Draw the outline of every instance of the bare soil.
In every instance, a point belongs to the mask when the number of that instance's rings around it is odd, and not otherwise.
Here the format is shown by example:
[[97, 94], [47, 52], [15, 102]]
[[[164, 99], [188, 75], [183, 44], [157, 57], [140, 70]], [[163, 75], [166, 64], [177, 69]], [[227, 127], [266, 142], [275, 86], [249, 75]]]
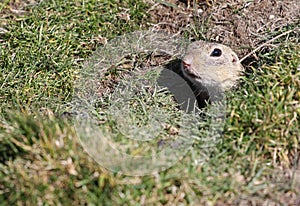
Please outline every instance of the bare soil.
[[191, 38], [196, 40], [200, 39], [222, 43], [231, 47], [235, 50], [237, 54], [241, 57], [268, 40], [281, 33], [288, 30], [289, 25], [300, 23], [300, 1], [296, 0], [284, 0], [280, 1], [272, 0], [255, 0], [251, 1], [239, 0], [235, 1], [231, 0], [214, 1], [202, 0], [192, 0], [186, 1], [170, 0], [166, 0], [161, 3], [156, 3], [162, 1], [152, 1], [152, 6], [149, 12], [153, 21], [153, 25], [156, 29], [174, 33], [188, 34]]

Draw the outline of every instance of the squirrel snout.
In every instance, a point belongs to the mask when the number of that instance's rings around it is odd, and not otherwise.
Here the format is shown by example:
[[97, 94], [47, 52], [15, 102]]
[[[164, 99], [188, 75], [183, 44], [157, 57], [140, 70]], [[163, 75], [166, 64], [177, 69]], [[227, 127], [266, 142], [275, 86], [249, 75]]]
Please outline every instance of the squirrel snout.
[[196, 78], [200, 78], [195, 72], [190, 62], [189, 64], [186, 60], [182, 60], [182, 69], [185, 74], [191, 78], [195, 79]]
[[191, 64], [186, 62], [187, 61], [182, 60], [183, 69], [187, 72], [190, 73], [191, 71]]

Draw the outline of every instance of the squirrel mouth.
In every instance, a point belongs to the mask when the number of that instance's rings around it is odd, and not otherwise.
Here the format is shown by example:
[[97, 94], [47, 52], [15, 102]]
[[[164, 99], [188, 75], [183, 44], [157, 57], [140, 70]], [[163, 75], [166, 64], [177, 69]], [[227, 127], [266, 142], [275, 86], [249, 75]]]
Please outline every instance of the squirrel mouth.
[[194, 79], [199, 78], [201, 78], [195, 74], [191, 65], [191, 64], [188, 63], [184, 61], [182, 61], [182, 66], [184, 67], [182, 67], [185, 74], [190, 77]]

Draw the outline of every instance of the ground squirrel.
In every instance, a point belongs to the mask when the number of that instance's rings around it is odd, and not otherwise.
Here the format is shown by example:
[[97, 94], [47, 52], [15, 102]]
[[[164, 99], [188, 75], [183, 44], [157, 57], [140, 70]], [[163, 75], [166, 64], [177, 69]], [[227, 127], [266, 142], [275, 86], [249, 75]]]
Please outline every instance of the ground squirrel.
[[226, 46], [221, 44], [213, 43], [202, 41], [197, 41], [192, 43], [188, 46], [187, 50], [182, 60], [181, 66], [181, 70], [185, 78], [190, 82], [193, 89], [196, 93], [197, 98], [199, 101], [199, 95], [201, 99], [212, 98], [212, 93], [215, 93], [216, 90], [223, 92], [229, 89], [234, 86], [239, 78], [243, 68], [236, 54], [230, 48]]

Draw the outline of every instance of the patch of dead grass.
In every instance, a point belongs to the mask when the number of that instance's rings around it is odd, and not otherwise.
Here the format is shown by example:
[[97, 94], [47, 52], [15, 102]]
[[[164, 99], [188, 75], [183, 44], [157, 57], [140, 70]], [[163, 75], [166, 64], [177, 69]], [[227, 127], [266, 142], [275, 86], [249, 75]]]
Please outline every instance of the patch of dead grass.
[[300, 15], [300, 4], [298, 0], [285, 0], [281, 1], [265, 0], [246, 1], [242, 0], [235, 1], [231, 0], [217, 1], [190, 1], [190, 4], [186, 1], [166, 0], [162, 3], [152, 2], [153, 6], [149, 11], [154, 22], [153, 26], [157, 29], [167, 31], [173, 33], [188, 33], [191, 39], [201, 39], [219, 42], [230, 46], [241, 56], [246, 54], [264, 42], [275, 36], [275, 34], [282, 33], [282, 30], [289, 25], [299, 23]]

